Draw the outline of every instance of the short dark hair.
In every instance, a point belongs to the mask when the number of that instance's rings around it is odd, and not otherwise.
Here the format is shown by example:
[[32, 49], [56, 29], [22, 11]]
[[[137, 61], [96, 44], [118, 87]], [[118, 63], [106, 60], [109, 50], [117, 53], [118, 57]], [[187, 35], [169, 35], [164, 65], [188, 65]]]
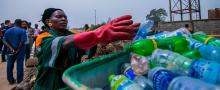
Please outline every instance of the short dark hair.
[[10, 22], [10, 20], [5, 20], [5, 24], [11, 23]]
[[89, 25], [87, 24], [85, 24], [84, 27], [85, 30], [89, 29]]
[[50, 18], [53, 13], [54, 12], [58, 10], [64, 11], [63, 10], [56, 8], [48, 8], [46, 9], [45, 9], [43, 14], [41, 20], [46, 27], [49, 27], [46, 22], [47, 19], [51, 19]]
[[19, 26], [20, 28], [22, 21], [21, 19], [16, 19], [14, 22], [15, 27], [16, 26]]
[[35, 24], [35, 28], [39, 27], [38, 26], [38, 24]]
[[189, 24], [185, 24], [185, 28], [189, 28]]

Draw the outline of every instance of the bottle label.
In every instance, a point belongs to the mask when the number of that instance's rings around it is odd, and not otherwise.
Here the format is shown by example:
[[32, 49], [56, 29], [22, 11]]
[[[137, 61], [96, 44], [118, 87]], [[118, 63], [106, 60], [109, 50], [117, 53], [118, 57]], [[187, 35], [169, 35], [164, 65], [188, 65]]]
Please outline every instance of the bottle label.
[[130, 66], [126, 68], [124, 72], [124, 74], [128, 79], [133, 80], [136, 75], [135, 76], [134, 72]]
[[174, 78], [178, 76], [178, 75], [170, 71], [166, 70], [160, 70], [156, 72], [153, 76], [153, 80], [151, 81], [153, 81], [153, 85], [155, 90], [167, 90], [168, 86], [173, 79]]
[[157, 44], [155, 40], [156, 39], [151, 39], [153, 43], [155, 49], [158, 48]]
[[218, 80], [220, 76], [219, 77], [220, 71], [220, 64], [219, 64], [215, 62], [204, 60], [194, 60], [191, 66], [189, 73], [189, 75], [195, 78], [197, 78], [210, 83], [217, 84], [220, 80]]
[[204, 44], [196, 42], [195, 42], [191, 45], [191, 48], [193, 48], [197, 49]]
[[125, 87], [127, 87], [132, 84], [132, 81], [129, 80], [125, 77], [123, 77], [119, 79], [113, 86], [112, 90], [124, 90]]

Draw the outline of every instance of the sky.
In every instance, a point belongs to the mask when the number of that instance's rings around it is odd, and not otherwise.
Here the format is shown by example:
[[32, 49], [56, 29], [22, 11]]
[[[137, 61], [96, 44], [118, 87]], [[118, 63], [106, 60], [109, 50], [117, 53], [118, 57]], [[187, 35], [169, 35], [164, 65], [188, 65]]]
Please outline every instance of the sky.
[[[16, 18], [24, 19], [28, 21], [32, 22], [32, 26], [36, 23], [40, 25], [42, 25], [42, 23], [37, 21], [41, 20], [41, 16], [43, 12], [46, 8], [50, 8], [50, 7], [63, 9], [67, 16], [69, 21], [68, 26], [72, 28], [73, 27], [81, 27], [85, 25], [83, 24], [95, 24], [95, 10], [96, 12], [96, 23], [100, 23], [106, 21], [110, 18], [112, 19], [122, 15], [126, 15], [128, 14], [132, 15], [132, 19], [136, 22], [142, 22], [145, 20], [145, 16], [153, 9], [163, 8], [167, 11], [168, 15], [169, 15], [169, 0], [0, 0], [0, 23], [4, 22], [4, 20], [8, 19], [12, 21], [13, 22]], [[220, 8], [220, 0], [200, 0], [201, 2], [201, 7], [202, 19], [207, 19], [208, 17], [208, 11], [209, 9]], [[165, 19], [169, 22], [169, 16]]]

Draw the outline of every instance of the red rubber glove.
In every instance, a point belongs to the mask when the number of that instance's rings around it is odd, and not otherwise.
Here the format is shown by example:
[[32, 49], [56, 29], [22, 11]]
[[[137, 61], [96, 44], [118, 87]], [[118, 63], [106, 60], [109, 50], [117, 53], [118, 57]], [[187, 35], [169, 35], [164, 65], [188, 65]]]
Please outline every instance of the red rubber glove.
[[134, 36], [136, 33], [137, 29], [140, 24], [138, 23], [132, 23], [134, 22], [130, 19], [133, 18], [129, 15], [125, 15], [117, 18], [111, 21], [105, 25], [102, 26], [93, 31], [81, 33], [74, 36], [74, 45], [82, 49], [84, 49], [86, 50], [90, 48], [99, 43], [109, 43], [118, 40], [131, 40]]

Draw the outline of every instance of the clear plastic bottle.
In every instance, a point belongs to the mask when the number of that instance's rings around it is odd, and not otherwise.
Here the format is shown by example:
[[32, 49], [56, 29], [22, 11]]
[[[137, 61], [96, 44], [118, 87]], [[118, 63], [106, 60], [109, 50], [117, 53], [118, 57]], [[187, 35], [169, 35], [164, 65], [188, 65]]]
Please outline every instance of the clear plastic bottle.
[[165, 31], [151, 36], [147, 36], [148, 39], [154, 39], [165, 38], [175, 36], [181, 36], [192, 37], [191, 33], [185, 28], [180, 28], [176, 30], [171, 32]]
[[146, 37], [151, 29], [153, 27], [154, 23], [153, 21], [148, 19], [149, 20], [144, 21], [146, 22], [141, 23], [141, 24], [136, 35], [133, 40], [134, 41], [136, 41], [142, 39], [146, 39]]
[[210, 45], [204, 44], [192, 38], [187, 38], [187, 39], [190, 43], [190, 47], [193, 49], [197, 49], [200, 53], [200, 55], [204, 58], [208, 60], [216, 61], [216, 62], [220, 63], [220, 48], [219, 47]]
[[151, 56], [150, 62], [151, 64], [151, 68], [158, 67], [158, 66], [167, 68], [168, 69], [175, 71], [180, 73], [187, 74], [189, 69], [191, 66], [192, 60], [181, 55], [168, 50], [156, 49]]
[[153, 85], [151, 81], [145, 77], [143, 76], [136, 76], [133, 81], [139, 85], [145, 90], [153, 90]]
[[168, 88], [168, 90], [220, 90], [220, 88], [216, 86], [202, 81], [198, 79], [195, 79], [190, 77], [184, 76], [179, 76], [181, 77], [177, 77], [172, 80]]
[[168, 37], [173, 36], [179, 36], [192, 37], [192, 36], [188, 29], [186, 28], [180, 28], [178, 29], [174, 31], [173, 30], [169, 36], [168, 34]]
[[193, 35], [198, 34], [206, 34], [202, 31], [199, 31], [192, 34], [195, 34]]
[[157, 67], [155, 68], [150, 70], [148, 74], [148, 78], [152, 81], [154, 89], [157, 90], [167, 90], [170, 83], [175, 77], [179, 76], [179, 74], [175, 73], [172, 72], [168, 70], [161, 67]]
[[166, 36], [171, 33], [167, 31], [164, 31], [150, 36], [147, 36], [147, 39], [156, 39], [168, 37]]
[[114, 75], [110, 75], [109, 80], [111, 84], [111, 90], [142, 90], [144, 89], [137, 84], [127, 78], [123, 75], [116, 75], [118, 76]]
[[154, 66], [161, 66], [173, 71], [184, 74], [184, 75], [188, 75], [188, 76], [196, 78], [204, 81], [210, 83], [217, 85], [220, 85], [220, 64], [216, 62], [208, 60], [198, 59], [192, 60], [183, 56], [182, 56], [179, 54], [171, 51], [158, 49], [152, 54], [151, 61], [152, 63], [153, 61]]
[[132, 69], [136, 75], [143, 75], [147, 74], [148, 70], [149, 72], [150, 67], [149, 66], [149, 62], [147, 57], [138, 55], [133, 53], [131, 53], [131, 65]]
[[220, 64], [216, 62], [207, 60], [199, 59], [197, 60], [195, 60], [193, 61], [189, 70], [188, 76], [196, 78], [204, 81], [210, 83], [220, 86]]

